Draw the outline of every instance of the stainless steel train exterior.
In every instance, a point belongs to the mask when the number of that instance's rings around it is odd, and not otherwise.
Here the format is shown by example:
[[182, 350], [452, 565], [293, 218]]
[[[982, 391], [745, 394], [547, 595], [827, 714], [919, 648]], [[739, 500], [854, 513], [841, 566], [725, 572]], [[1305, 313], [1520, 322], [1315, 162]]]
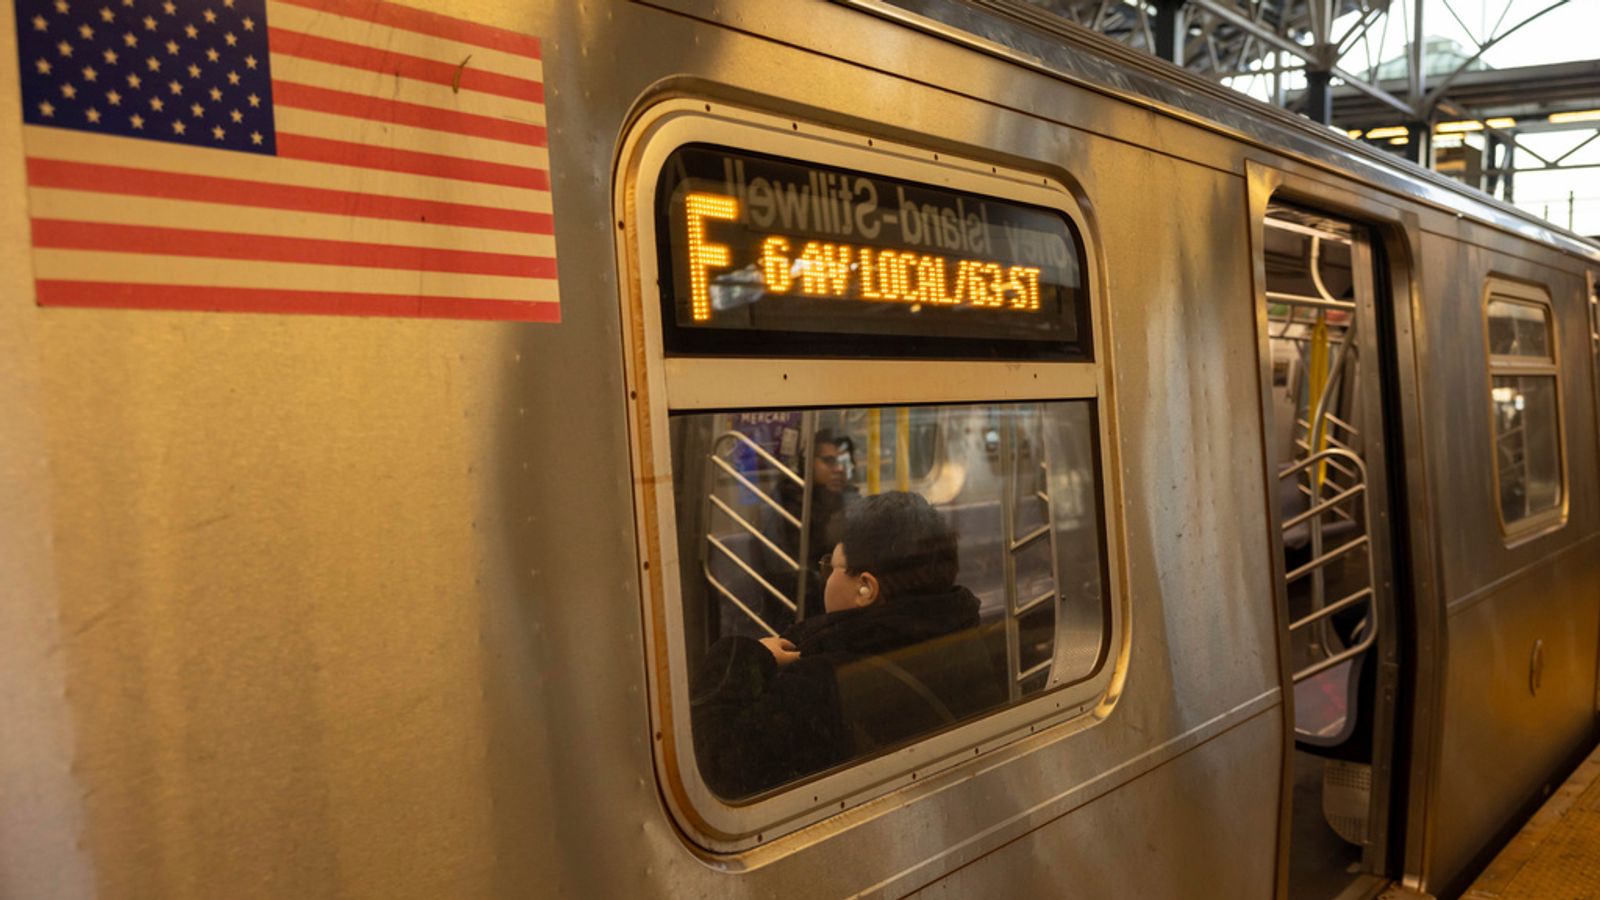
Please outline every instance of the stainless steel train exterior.
[[[0, 888], [9, 897], [978, 895], [998, 890], [1072, 896], [1282, 896], [1290, 887], [1294, 691], [1271, 436], [1268, 275], [1263, 253], [1270, 204], [1290, 203], [1364, 228], [1382, 377], [1374, 484], [1380, 709], [1365, 881], [1446, 890], [1595, 735], [1600, 607], [1600, 493], [1591, 308], [1600, 249], [1311, 125], [1002, 2], [439, 2], [438, 12], [541, 38], [560, 295], [559, 324], [43, 307], [36, 303], [18, 91], [0, 91], [3, 301], [0, 305], [1, 670], [5, 692]], [[671, 411], [1016, 402], [1087, 397], [1095, 409], [1108, 645], [1088, 693], [1065, 689], [752, 808], [724, 803], [687, 783], [680, 766], [683, 682], [668, 598], [681, 567], [669, 533], [674, 479], [665, 436]], [[1066, 362], [664, 357], [653, 303], [654, 231], [643, 206], [664, 146], [710, 137], [795, 157], [818, 154], [894, 176], [1001, 179], [1017, 196], [1043, 189], [1082, 233], [1094, 356]], [[1497, 515], [1485, 299], [1492, 278], [1529, 286], [1548, 299], [1564, 476], [1548, 527], [1506, 538]], [[17, 72], [12, 16], [6, 16], [0, 71]]]

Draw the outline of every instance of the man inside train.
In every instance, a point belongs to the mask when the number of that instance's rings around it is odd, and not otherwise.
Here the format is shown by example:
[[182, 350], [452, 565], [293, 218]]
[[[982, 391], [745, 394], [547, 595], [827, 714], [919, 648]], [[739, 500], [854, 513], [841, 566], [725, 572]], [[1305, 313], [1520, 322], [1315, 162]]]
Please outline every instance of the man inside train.
[[726, 637], [713, 645], [691, 682], [691, 716], [696, 751], [703, 777], [716, 793], [730, 798], [747, 796], [891, 746], [958, 721], [1004, 700], [979, 629], [979, 600], [956, 581], [958, 536], [920, 494], [894, 491], [863, 499], [845, 514], [841, 539], [819, 562], [824, 610], [772, 638]]
[[[805, 489], [812, 491], [810, 517], [804, 556], [808, 559], [827, 551], [839, 541], [846, 509], [858, 499], [858, 490], [849, 482], [849, 473], [853, 464], [853, 443], [848, 435], [828, 429], [816, 431], [812, 446], [810, 465], [802, 456], [798, 470], [808, 474], [808, 484], [804, 487], [785, 478], [778, 490], [779, 501], [785, 510], [796, 519], [804, 521]], [[774, 514], [765, 529], [766, 535], [793, 557], [800, 558], [801, 550], [800, 530]], [[822, 585], [815, 573], [807, 572], [802, 600], [805, 617], [823, 613]], [[774, 557], [767, 565], [775, 584], [794, 585], [794, 574], [782, 570]], [[769, 623], [787, 625], [788, 621], [768, 617]]]

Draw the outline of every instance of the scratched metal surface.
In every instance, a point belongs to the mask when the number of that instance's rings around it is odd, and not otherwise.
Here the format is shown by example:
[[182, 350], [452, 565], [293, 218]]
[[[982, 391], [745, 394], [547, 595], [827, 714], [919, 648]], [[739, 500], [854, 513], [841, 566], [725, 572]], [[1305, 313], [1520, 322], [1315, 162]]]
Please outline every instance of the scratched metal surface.
[[[962, 872], [950, 889], [1118, 883], [1129, 846], [1167, 846], [1141, 863], [1148, 885], [1176, 885], [1198, 871], [1218, 897], [1272, 893], [1281, 715], [1268, 557], [1242, 147], [1227, 138], [841, 6], [738, 3], [682, 6], [452, 1], [439, 11], [542, 36], [563, 308], [560, 325], [44, 309], [33, 305], [23, 210], [3, 212], [0, 366], [3, 571], [7, 710], [40, 713], [1, 739], [6, 767], [26, 788], [3, 805], [6, 893], [128, 897], [751, 895], [915, 891], [998, 849], [1071, 856], [1062, 870], [986, 861]], [[706, 859], [675, 828], [657, 789], [650, 741], [611, 191], [618, 143], [636, 109], [663, 95], [702, 96], [1048, 173], [1081, 187], [1103, 252], [1122, 499], [1110, 516], [1124, 534], [1131, 615], [1128, 677], [1114, 715], [1094, 728], [1048, 731], [914, 792], [895, 793], [741, 859]], [[0, 92], [0, 190], [18, 197], [23, 179], [13, 92]], [[1164, 816], [1151, 784], [1185, 793], [1182, 816]], [[16, 72], [9, 29], [0, 34], [0, 72]]]

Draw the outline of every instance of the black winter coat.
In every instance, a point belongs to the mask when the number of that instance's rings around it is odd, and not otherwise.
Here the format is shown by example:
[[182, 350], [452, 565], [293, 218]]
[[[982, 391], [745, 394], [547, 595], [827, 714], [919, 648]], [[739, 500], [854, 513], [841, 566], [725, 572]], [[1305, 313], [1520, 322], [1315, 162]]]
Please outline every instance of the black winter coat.
[[693, 738], [702, 775], [712, 789], [725, 798], [743, 797], [823, 770], [956, 722], [1002, 702], [1004, 694], [979, 628], [977, 597], [958, 585], [940, 592], [887, 599], [870, 607], [806, 618], [783, 635], [800, 649], [801, 659], [782, 668], [755, 638], [727, 637], [713, 644], [691, 682]]

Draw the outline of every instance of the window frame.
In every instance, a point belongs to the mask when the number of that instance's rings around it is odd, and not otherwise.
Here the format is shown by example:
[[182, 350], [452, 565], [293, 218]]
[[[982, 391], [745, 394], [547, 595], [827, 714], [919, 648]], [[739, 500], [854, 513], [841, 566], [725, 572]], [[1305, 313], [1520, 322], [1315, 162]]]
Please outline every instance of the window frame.
[[1600, 358], [1600, 281], [1593, 270], [1586, 273], [1586, 299], [1589, 312], [1590, 336], [1596, 356]]
[[1600, 414], [1600, 277], [1595, 270], [1590, 270], [1585, 273], [1585, 295], [1590, 341], [1590, 360], [1597, 414]]
[[[1486, 365], [1489, 411], [1488, 426], [1492, 492], [1491, 502], [1502, 539], [1507, 547], [1513, 547], [1562, 529], [1567, 521], [1570, 496], [1566, 444], [1566, 428], [1560, 365], [1560, 333], [1551, 294], [1546, 287], [1492, 274], [1486, 279], [1480, 307]], [[1499, 451], [1500, 436], [1497, 429], [1493, 396], [1495, 377], [1551, 377], [1554, 390], [1555, 422], [1559, 477], [1558, 500], [1554, 507], [1508, 522], [1501, 503], [1501, 467]], [[1536, 308], [1543, 314], [1546, 326], [1549, 354], [1546, 358], [1496, 354], [1492, 349], [1489, 308], [1496, 301]]]
[[[656, 772], [665, 802], [685, 837], [704, 851], [723, 855], [763, 848], [845, 811], [893, 795], [900, 800], [874, 804], [868, 818], [889, 813], [929, 791], [929, 777], [965, 764], [996, 765], [990, 752], [1050, 729], [1050, 737], [1020, 752], [1037, 749], [1101, 721], [1112, 709], [1126, 674], [1129, 645], [1114, 422], [1109, 397], [1103, 267], [1084, 206], [1064, 180], [899, 144], [882, 138], [718, 103], [671, 98], [642, 111], [624, 140], [614, 183], [618, 253], [625, 277], [621, 294], [640, 559], [641, 596]], [[711, 410], [1021, 402], [1086, 400], [1091, 403], [1103, 574], [1103, 659], [1094, 674], [933, 734], [910, 745], [736, 802], [721, 800], [704, 784], [695, 762], [687, 712], [689, 701], [681, 589], [680, 559], [671, 448], [667, 439], [669, 414]], [[1082, 244], [1092, 359], [1067, 361], [690, 357], [664, 354], [658, 277], [655, 190], [662, 162], [680, 145], [707, 142], [931, 183], [1056, 209], [1070, 219]]]

